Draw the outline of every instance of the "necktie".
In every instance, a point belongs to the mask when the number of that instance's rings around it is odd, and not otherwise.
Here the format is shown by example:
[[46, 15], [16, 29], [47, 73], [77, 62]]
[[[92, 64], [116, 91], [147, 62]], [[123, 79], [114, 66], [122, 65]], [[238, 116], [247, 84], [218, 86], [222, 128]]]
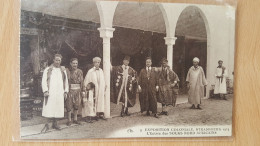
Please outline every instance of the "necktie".
[[151, 72], [150, 67], [148, 67], [148, 71], [147, 74], [148, 80], [150, 78]]

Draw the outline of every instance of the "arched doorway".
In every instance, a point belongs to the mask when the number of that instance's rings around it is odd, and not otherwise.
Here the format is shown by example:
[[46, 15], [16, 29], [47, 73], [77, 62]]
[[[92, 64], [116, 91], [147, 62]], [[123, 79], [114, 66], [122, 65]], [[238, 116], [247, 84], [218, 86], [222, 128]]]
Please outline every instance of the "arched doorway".
[[204, 71], [207, 76], [208, 66], [207, 67], [208, 58], [209, 30], [207, 21], [203, 13], [198, 7], [194, 6], [188, 6], [183, 10], [178, 19], [176, 27], [175, 36], [178, 38], [174, 46], [173, 63], [173, 70], [177, 73], [180, 78], [180, 92], [184, 93], [188, 92], [187, 91], [185, 84], [186, 77], [188, 70], [192, 65], [192, 61], [194, 57], [198, 57], [200, 60], [200, 65], [204, 70]]
[[114, 36], [111, 40], [111, 59], [112, 65], [118, 65], [122, 64], [122, 60], [125, 55], [127, 55], [131, 57], [130, 65], [139, 72], [145, 65], [145, 58], [149, 56], [152, 57], [153, 62], [153, 66], [158, 66], [162, 56], [166, 56], [167, 52], [165, 48], [165, 42], [164, 38], [166, 35], [164, 18], [162, 13], [157, 3], [151, 3], [145, 2], [141, 3], [135, 2], [119, 2], [115, 11], [113, 23], [114, 29], [115, 27]]

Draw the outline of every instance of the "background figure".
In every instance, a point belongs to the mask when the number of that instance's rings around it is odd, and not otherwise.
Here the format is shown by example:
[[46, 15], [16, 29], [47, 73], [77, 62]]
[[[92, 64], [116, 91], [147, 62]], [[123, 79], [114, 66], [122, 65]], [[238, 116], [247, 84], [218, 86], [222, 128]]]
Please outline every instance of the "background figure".
[[73, 123], [78, 124], [80, 124], [77, 119], [78, 112], [81, 101], [81, 93], [83, 86], [83, 73], [81, 69], [78, 69], [78, 59], [76, 58], [72, 58], [70, 61], [70, 67], [66, 69], [68, 77], [69, 87], [70, 87], [69, 90], [68, 97], [66, 100], [66, 107], [68, 115], [68, 120], [67, 124], [69, 127], [72, 123], [71, 116], [73, 110], [74, 114], [74, 116]]
[[158, 90], [159, 89], [158, 84], [158, 79], [157, 74], [154, 67], [153, 69], [151, 66], [152, 65], [152, 61], [150, 57], [146, 58], [146, 67], [142, 69], [140, 73], [138, 82], [139, 86], [139, 92], [140, 90], [139, 99], [140, 103], [141, 113], [145, 111], [146, 111], [146, 115], [149, 116], [150, 114], [150, 112], [151, 110], [154, 116], [154, 117], [158, 118], [157, 111], [157, 102], [156, 93]]
[[161, 62], [161, 66], [158, 70], [159, 86], [159, 89], [158, 102], [162, 103], [162, 113], [161, 111], [160, 115], [168, 115], [168, 106], [171, 105], [175, 106], [178, 93], [179, 86], [178, 85], [179, 79], [176, 73], [172, 70], [170, 68], [168, 65], [168, 60], [165, 58], [163, 58]]
[[188, 94], [189, 94], [188, 101], [191, 105], [192, 103], [191, 109], [195, 109], [195, 106], [197, 106], [197, 109], [201, 109], [200, 105], [201, 103], [201, 99], [204, 95], [204, 89], [207, 84], [207, 83], [203, 69], [203, 68], [198, 65], [199, 63], [199, 58], [195, 57], [193, 60], [193, 66], [189, 69], [186, 80], [188, 89], [189, 89]]
[[[44, 95], [44, 101], [43, 105], [42, 116], [45, 117], [52, 119], [52, 128], [59, 130], [62, 129], [58, 126], [57, 122], [57, 118], [63, 118], [64, 116], [64, 97], [66, 101], [68, 90], [68, 80], [65, 67], [61, 67], [60, 65], [61, 63], [62, 57], [59, 53], [54, 56], [54, 63], [45, 69], [43, 73], [42, 82], [42, 88]], [[41, 132], [45, 132], [49, 130], [49, 126], [47, 123], [44, 128], [43, 128]]]
[[86, 122], [91, 123], [93, 123], [93, 119], [96, 115], [95, 100], [95, 84], [91, 82], [89, 84], [88, 82], [86, 89], [86, 94], [84, 91], [84, 95], [82, 100], [82, 104], [84, 108], [85, 109], [81, 112], [85, 115], [83, 116], [87, 116]]
[[[86, 90], [87, 85], [91, 82], [94, 83], [95, 87], [95, 105], [94, 105], [96, 110], [97, 118], [103, 119], [105, 120], [106, 115], [104, 115], [105, 103], [104, 105], [105, 95], [105, 89], [106, 85], [105, 83], [103, 70], [100, 68], [101, 58], [97, 57], [93, 58], [94, 67], [90, 69], [86, 75], [86, 76], [84, 80], [84, 88], [85, 92]], [[90, 116], [82, 113], [82, 117]], [[87, 110], [87, 107], [85, 107], [81, 110]]]
[[225, 96], [226, 93], [227, 95], [227, 90], [226, 79], [228, 76], [228, 72], [226, 68], [227, 67], [222, 66], [223, 62], [224, 61], [220, 60], [218, 62], [219, 65], [216, 70], [215, 75], [215, 83], [214, 94], [215, 94], [219, 95], [221, 99], [227, 100]]
[[131, 107], [135, 105], [136, 99], [137, 83], [136, 76], [136, 72], [132, 67], [128, 66], [130, 61], [130, 57], [128, 56], [126, 56], [123, 61], [123, 65], [112, 67], [112, 77], [113, 81], [112, 86], [114, 94], [111, 95], [113, 95], [111, 101], [117, 104], [120, 102], [124, 105], [122, 105], [121, 115], [122, 117], [125, 115], [129, 116], [128, 107]]

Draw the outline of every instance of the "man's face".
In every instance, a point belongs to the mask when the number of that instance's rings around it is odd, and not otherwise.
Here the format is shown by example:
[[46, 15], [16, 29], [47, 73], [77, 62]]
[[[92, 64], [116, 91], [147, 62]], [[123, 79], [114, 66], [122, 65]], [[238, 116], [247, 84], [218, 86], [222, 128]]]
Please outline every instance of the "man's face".
[[77, 60], [73, 60], [70, 64], [73, 69], [77, 69], [78, 65], [78, 61]]
[[129, 60], [123, 60], [123, 64], [126, 66], [130, 65], [129, 64]]
[[59, 57], [55, 57], [53, 61], [54, 61], [54, 65], [56, 66], [60, 66], [61, 62], [61, 58]]
[[147, 59], [146, 61], [146, 65], [147, 67], [151, 67], [152, 63], [151, 59]]
[[94, 66], [98, 69], [100, 66], [100, 61], [94, 61]]
[[197, 61], [193, 61], [193, 66], [197, 67], [198, 66], [198, 62]]
[[163, 61], [162, 63], [162, 67], [167, 67], [168, 66], [168, 62], [167, 61]]
[[221, 61], [218, 62], [218, 63], [220, 67], [222, 66], [223, 62]]

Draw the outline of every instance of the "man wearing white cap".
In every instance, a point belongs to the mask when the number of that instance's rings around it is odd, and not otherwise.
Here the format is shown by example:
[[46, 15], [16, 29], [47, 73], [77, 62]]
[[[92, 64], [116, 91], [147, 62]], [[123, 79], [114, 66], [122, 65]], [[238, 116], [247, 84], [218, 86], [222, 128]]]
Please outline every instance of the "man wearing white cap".
[[198, 65], [199, 63], [199, 58], [195, 57], [193, 60], [193, 66], [189, 69], [186, 80], [188, 89], [189, 89], [188, 93], [189, 95], [188, 100], [191, 105], [192, 103], [191, 109], [195, 109], [197, 105], [197, 109], [201, 109], [200, 105], [201, 103], [201, 99], [204, 95], [204, 86], [208, 85], [207, 84], [207, 80], [206, 80], [204, 72], [202, 67]]
[[[84, 80], [84, 88], [85, 92], [86, 90], [87, 85], [91, 82], [94, 83], [95, 87], [95, 91], [94, 94], [95, 94], [94, 111], [97, 115], [97, 118], [103, 119], [105, 120], [106, 115], [104, 115], [105, 107], [105, 102], [104, 104], [105, 98], [105, 89], [106, 85], [105, 83], [103, 70], [100, 68], [101, 58], [97, 57], [96, 56], [93, 60], [94, 67], [89, 70]], [[84, 107], [82, 110], [82, 117], [91, 116], [84, 113], [88, 109], [84, 109], [88, 107]]]
[[225, 96], [226, 92], [227, 94], [226, 83], [226, 79], [228, 75], [227, 69], [222, 65], [223, 63], [223, 61], [221, 60], [219, 60], [218, 63], [219, 64], [216, 70], [215, 75], [215, 85], [214, 94], [219, 94], [221, 99], [227, 100]]

